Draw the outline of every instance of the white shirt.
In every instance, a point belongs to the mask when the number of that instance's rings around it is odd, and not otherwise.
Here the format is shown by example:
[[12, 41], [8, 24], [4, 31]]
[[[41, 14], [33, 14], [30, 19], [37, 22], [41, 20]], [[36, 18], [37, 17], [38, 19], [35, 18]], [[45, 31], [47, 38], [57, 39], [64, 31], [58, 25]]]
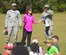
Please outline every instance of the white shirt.
[[29, 55], [38, 55], [38, 53], [35, 53], [31, 51], [30, 50]]
[[43, 51], [42, 47], [39, 47], [39, 55], [43, 55]]

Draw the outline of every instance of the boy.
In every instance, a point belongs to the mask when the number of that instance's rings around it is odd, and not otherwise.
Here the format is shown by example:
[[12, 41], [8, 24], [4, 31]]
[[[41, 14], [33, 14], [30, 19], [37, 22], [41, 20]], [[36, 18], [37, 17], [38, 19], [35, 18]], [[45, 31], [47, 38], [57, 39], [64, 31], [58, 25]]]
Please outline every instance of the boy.
[[11, 55], [11, 52], [14, 47], [15, 46], [11, 43], [9, 43], [5, 45], [5, 51], [4, 55]]
[[[53, 45], [52, 42], [45, 42], [45, 43], [48, 47], [47, 51], [47, 55], [60, 55], [60, 54], [56, 46]], [[46, 54], [45, 53], [45, 55], [46, 55]]]
[[58, 45], [59, 37], [58, 36], [54, 36], [53, 35], [52, 40], [53, 45], [57, 47], [59, 52], [60, 52], [59, 43]]

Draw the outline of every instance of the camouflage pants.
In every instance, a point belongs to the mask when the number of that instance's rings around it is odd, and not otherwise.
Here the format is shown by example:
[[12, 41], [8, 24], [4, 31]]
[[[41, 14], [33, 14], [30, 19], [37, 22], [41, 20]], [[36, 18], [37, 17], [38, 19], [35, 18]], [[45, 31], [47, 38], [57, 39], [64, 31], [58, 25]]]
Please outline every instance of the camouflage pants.
[[6, 42], [10, 42], [10, 37], [13, 31], [14, 37], [14, 42], [18, 41], [17, 40], [18, 32], [18, 26], [9, 26], [7, 27], [8, 29], [8, 35], [6, 37]]
[[44, 27], [44, 33], [47, 39], [48, 38], [52, 38], [52, 35], [53, 25], [46, 27]]

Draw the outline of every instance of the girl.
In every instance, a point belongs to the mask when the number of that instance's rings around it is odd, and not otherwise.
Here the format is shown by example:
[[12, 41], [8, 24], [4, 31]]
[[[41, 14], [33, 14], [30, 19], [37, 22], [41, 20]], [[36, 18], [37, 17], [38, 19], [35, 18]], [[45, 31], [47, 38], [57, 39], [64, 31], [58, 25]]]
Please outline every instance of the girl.
[[27, 46], [30, 46], [31, 39], [32, 31], [32, 27], [34, 23], [36, 23], [34, 19], [34, 17], [32, 13], [32, 8], [28, 8], [26, 12], [23, 17], [24, 26], [23, 27], [23, 32], [22, 41], [22, 45], [25, 45], [26, 36], [27, 38]]

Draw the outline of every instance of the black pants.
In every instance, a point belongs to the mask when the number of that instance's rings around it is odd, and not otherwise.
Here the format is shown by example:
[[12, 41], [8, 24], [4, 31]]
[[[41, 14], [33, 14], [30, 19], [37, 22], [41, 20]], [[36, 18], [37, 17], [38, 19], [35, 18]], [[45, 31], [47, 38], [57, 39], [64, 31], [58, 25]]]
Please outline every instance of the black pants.
[[46, 27], [45, 31], [47, 36], [49, 36], [49, 33], [48, 32], [50, 28], [50, 26], [49, 26], [47, 27]]
[[25, 28], [23, 28], [23, 32], [22, 41], [22, 45], [25, 45], [25, 41], [27, 37], [27, 46], [30, 46], [31, 38], [32, 32], [28, 32]]

